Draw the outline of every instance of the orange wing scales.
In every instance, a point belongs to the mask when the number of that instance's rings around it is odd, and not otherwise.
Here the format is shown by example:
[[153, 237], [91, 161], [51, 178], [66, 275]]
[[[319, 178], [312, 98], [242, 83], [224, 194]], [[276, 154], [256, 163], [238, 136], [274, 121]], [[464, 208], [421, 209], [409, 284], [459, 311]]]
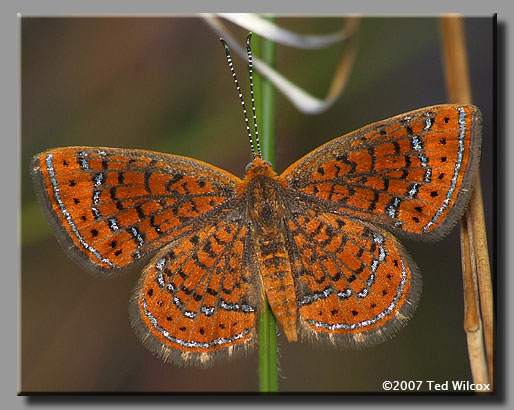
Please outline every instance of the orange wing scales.
[[469, 199], [480, 153], [480, 111], [474, 106], [440, 105], [410, 112], [368, 126], [323, 145], [289, 167], [278, 177], [267, 162], [255, 157], [243, 181], [222, 170], [190, 158], [138, 150], [78, 147], [58, 148], [35, 156], [32, 172], [41, 206], [52, 224], [62, 245], [86, 268], [103, 275], [116, 272], [148, 254], [157, 252], [139, 280], [130, 305], [131, 322], [144, 345], [164, 359], [178, 364], [204, 366], [222, 358], [245, 352], [256, 343], [256, 322], [266, 297], [289, 342], [304, 339], [357, 348], [381, 342], [395, 335], [412, 315], [421, 293], [421, 281], [416, 266], [398, 241], [376, 224], [423, 238], [439, 238], [457, 222]]
[[298, 302], [302, 328], [305, 337], [317, 337], [323, 334], [330, 336], [330, 342], [357, 347], [379, 342], [391, 336], [392, 332], [401, 327], [411, 315], [419, 297], [421, 284], [413, 263], [408, 263], [406, 253], [388, 234], [354, 220], [328, 213], [311, 211], [306, 215], [300, 215], [290, 220], [288, 224], [291, 240], [292, 258], [300, 261], [296, 265], [299, 297]]
[[[469, 197], [480, 149], [480, 113], [475, 107], [446, 105], [426, 108], [371, 125], [348, 135], [329, 142], [293, 165], [282, 175], [292, 188], [334, 204], [343, 212], [367, 220], [381, 223], [389, 227], [415, 234], [441, 236], [455, 223]], [[446, 217], [453, 209], [452, 216]]]
[[[457, 159], [453, 163], [453, 173], [449, 172], [451, 179], [451, 183], [443, 202], [434, 214], [431, 221], [422, 227], [423, 232], [427, 232], [431, 226], [435, 225], [443, 213], [455, 200], [455, 195], [457, 186], [457, 182], [462, 180], [461, 171], [464, 161], [469, 159], [469, 155], [465, 149], [465, 142], [466, 134], [468, 134], [468, 145], [470, 141], [469, 135], [470, 133], [470, 129], [469, 125], [471, 120], [468, 118], [469, 111], [467, 113], [464, 107], [457, 107], [458, 113], [459, 132], [458, 141]], [[413, 149], [420, 151], [423, 149], [420, 141]], [[447, 155], [445, 151], [444, 156], [440, 158], [441, 162], [447, 162]], [[438, 177], [441, 181], [445, 176], [445, 172], [440, 172]], [[437, 191], [433, 191], [429, 194], [433, 196], [439, 192]], [[427, 124], [428, 128], [431, 124]], [[442, 144], [441, 139], [439, 144]]]
[[[143, 151], [128, 151], [117, 149], [97, 149], [78, 147], [52, 150], [35, 157], [34, 173], [38, 176], [40, 202], [54, 224], [60, 240], [72, 249], [72, 256], [77, 256], [83, 264], [99, 273], [104, 273], [124, 267], [188, 231], [215, 212], [223, 213], [230, 198], [235, 196], [237, 178], [220, 188], [220, 182], [200, 169], [195, 170], [196, 163], [191, 160]], [[181, 162], [172, 168], [169, 164], [170, 159], [184, 161], [187, 167]], [[193, 171], [195, 176], [186, 174]]]
[[[77, 227], [69, 210], [70, 209], [73, 213], [73, 208], [68, 208], [65, 203], [66, 197], [62, 195], [58, 183], [54, 166], [54, 154], [48, 154], [44, 161], [48, 175], [48, 179], [51, 185], [49, 189], [49, 196], [54, 206], [54, 210], [56, 215], [65, 220], [62, 224], [67, 230], [71, 231], [72, 238], [95, 257], [97, 258], [100, 266], [115, 267], [115, 264], [108, 259], [103, 257], [96, 249], [86, 241]], [[80, 201], [76, 196], [73, 200], [76, 206]], [[63, 159], [63, 166], [67, 166], [69, 164]], [[76, 181], [70, 180], [69, 184], [74, 185]], [[91, 235], [93, 235], [97, 231], [91, 231]]]
[[254, 263], [245, 249], [247, 230], [246, 226], [227, 222], [199, 230], [172, 243], [157, 255], [143, 274], [141, 287], [135, 293], [133, 306], [131, 310], [133, 322], [148, 347], [166, 359], [180, 363], [186, 357], [193, 362], [201, 364], [212, 359], [211, 355], [223, 349], [245, 350], [255, 342], [255, 315], [262, 301], [258, 296], [259, 285], [255, 282], [256, 274], [250, 275], [250, 270]]

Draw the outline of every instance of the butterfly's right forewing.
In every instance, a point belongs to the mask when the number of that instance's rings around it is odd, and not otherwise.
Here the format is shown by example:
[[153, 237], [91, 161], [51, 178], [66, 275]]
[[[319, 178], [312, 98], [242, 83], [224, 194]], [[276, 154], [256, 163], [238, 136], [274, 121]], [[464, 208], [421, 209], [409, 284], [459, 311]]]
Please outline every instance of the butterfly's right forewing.
[[282, 174], [291, 188], [338, 212], [426, 238], [437, 238], [446, 233], [457, 221], [468, 201], [479, 160], [481, 137], [481, 113], [475, 106], [439, 105], [410, 112], [370, 125], [331, 141], [310, 153], [292, 165]]

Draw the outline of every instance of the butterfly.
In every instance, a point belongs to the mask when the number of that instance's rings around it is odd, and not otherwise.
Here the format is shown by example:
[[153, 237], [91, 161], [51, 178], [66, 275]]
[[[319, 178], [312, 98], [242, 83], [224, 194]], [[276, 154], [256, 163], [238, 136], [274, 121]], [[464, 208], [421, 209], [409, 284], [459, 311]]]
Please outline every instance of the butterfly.
[[243, 179], [196, 159], [142, 150], [89, 147], [55, 148], [34, 156], [31, 171], [40, 204], [68, 255], [98, 276], [110, 276], [153, 254], [130, 299], [130, 321], [143, 344], [166, 361], [181, 365], [208, 366], [218, 360], [244, 353], [256, 345], [259, 313], [267, 300], [288, 341], [325, 342], [339, 347], [361, 348], [388, 340], [402, 328], [414, 312], [421, 293], [421, 277], [413, 260], [390, 231], [421, 239], [437, 240], [450, 231], [466, 208], [479, 160], [481, 137], [481, 112], [472, 105], [436, 105], [389, 118], [335, 139], [304, 156], [279, 175], [258, 154], [250, 164]]

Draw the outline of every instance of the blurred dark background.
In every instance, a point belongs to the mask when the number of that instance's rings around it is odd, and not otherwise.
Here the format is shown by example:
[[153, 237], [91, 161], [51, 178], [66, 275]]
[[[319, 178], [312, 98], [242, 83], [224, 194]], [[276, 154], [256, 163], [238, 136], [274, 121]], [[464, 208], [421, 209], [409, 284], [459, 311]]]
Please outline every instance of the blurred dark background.
[[[138, 266], [122, 276], [104, 280], [95, 279], [66, 257], [39, 210], [28, 171], [32, 155], [52, 147], [75, 145], [139, 148], [183, 155], [206, 161], [242, 177], [250, 155], [240, 107], [218, 38], [202, 19], [191, 17], [169, 18], [22, 18], [22, 141], [22, 244], [21, 389], [25, 392], [147, 391], [192, 392], [250, 392], [258, 390], [258, 370], [257, 353], [207, 369], [180, 368], [161, 362], [142, 345], [130, 327], [127, 311], [129, 297], [143, 266]], [[472, 380], [463, 328], [463, 302], [458, 228], [438, 243], [422, 243], [400, 238], [422, 272], [424, 286], [419, 308], [404, 330], [389, 342], [362, 351], [332, 350], [303, 343], [289, 344], [279, 328], [279, 390], [293, 392], [380, 392], [383, 380]], [[417, 108], [446, 102], [438, 18], [364, 18], [360, 28], [357, 58], [344, 94], [326, 113], [311, 117], [300, 113], [281, 95], [277, 96], [277, 171], [281, 172], [292, 162], [329, 140], [377, 120]], [[490, 252], [494, 255], [492, 218], [493, 212], [493, 19], [471, 18], [465, 20], [474, 103], [481, 109], [484, 117], [481, 174]], [[323, 50], [305, 51], [278, 46], [278, 69], [297, 84], [320, 97], [325, 94], [344, 44]], [[326, 33], [342, 27], [343, 18], [278, 18], [281, 26], [303, 33]], [[246, 94], [245, 61], [234, 57], [239, 79]], [[245, 32], [230, 24], [242, 44]]]

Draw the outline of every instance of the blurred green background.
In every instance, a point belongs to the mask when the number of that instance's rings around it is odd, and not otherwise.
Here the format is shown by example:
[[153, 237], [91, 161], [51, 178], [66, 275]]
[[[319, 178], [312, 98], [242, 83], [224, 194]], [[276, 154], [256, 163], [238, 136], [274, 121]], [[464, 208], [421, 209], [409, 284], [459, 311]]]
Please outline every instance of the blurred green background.
[[[95, 279], [72, 262], [59, 246], [37, 204], [29, 174], [31, 156], [52, 147], [75, 145], [139, 148], [183, 155], [206, 161], [242, 177], [250, 155], [241, 109], [219, 40], [200, 17], [167, 18], [21, 18], [22, 90], [22, 165], [21, 388], [23, 392], [147, 391], [194, 392], [250, 392], [258, 390], [257, 355], [253, 354], [207, 369], [180, 368], [162, 362], [147, 350], [131, 330], [127, 312], [128, 300], [143, 266], [110, 280]], [[289, 344], [279, 328], [279, 390], [293, 392], [380, 392], [383, 380], [471, 380], [463, 323], [463, 303], [458, 228], [438, 243], [422, 243], [400, 238], [422, 272], [424, 287], [418, 310], [406, 327], [392, 341], [361, 351], [332, 350], [303, 343]], [[276, 170], [280, 172], [297, 159], [327, 141], [372, 122], [413, 109], [446, 102], [438, 19], [434, 18], [387, 18], [363, 18], [359, 33], [358, 55], [344, 94], [334, 106], [319, 116], [299, 114], [285, 98], [278, 94]], [[494, 251], [492, 220], [493, 208], [493, 19], [472, 18], [465, 21], [474, 101], [484, 116], [481, 173], [490, 250]], [[321, 98], [325, 94], [344, 44], [323, 50], [307, 51], [278, 46], [278, 69], [293, 81]], [[279, 25], [304, 33], [325, 33], [339, 28], [345, 22], [340, 18], [278, 18]], [[246, 94], [246, 62], [234, 57], [242, 88]], [[229, 24], [242, 44], [245, 32]]]

